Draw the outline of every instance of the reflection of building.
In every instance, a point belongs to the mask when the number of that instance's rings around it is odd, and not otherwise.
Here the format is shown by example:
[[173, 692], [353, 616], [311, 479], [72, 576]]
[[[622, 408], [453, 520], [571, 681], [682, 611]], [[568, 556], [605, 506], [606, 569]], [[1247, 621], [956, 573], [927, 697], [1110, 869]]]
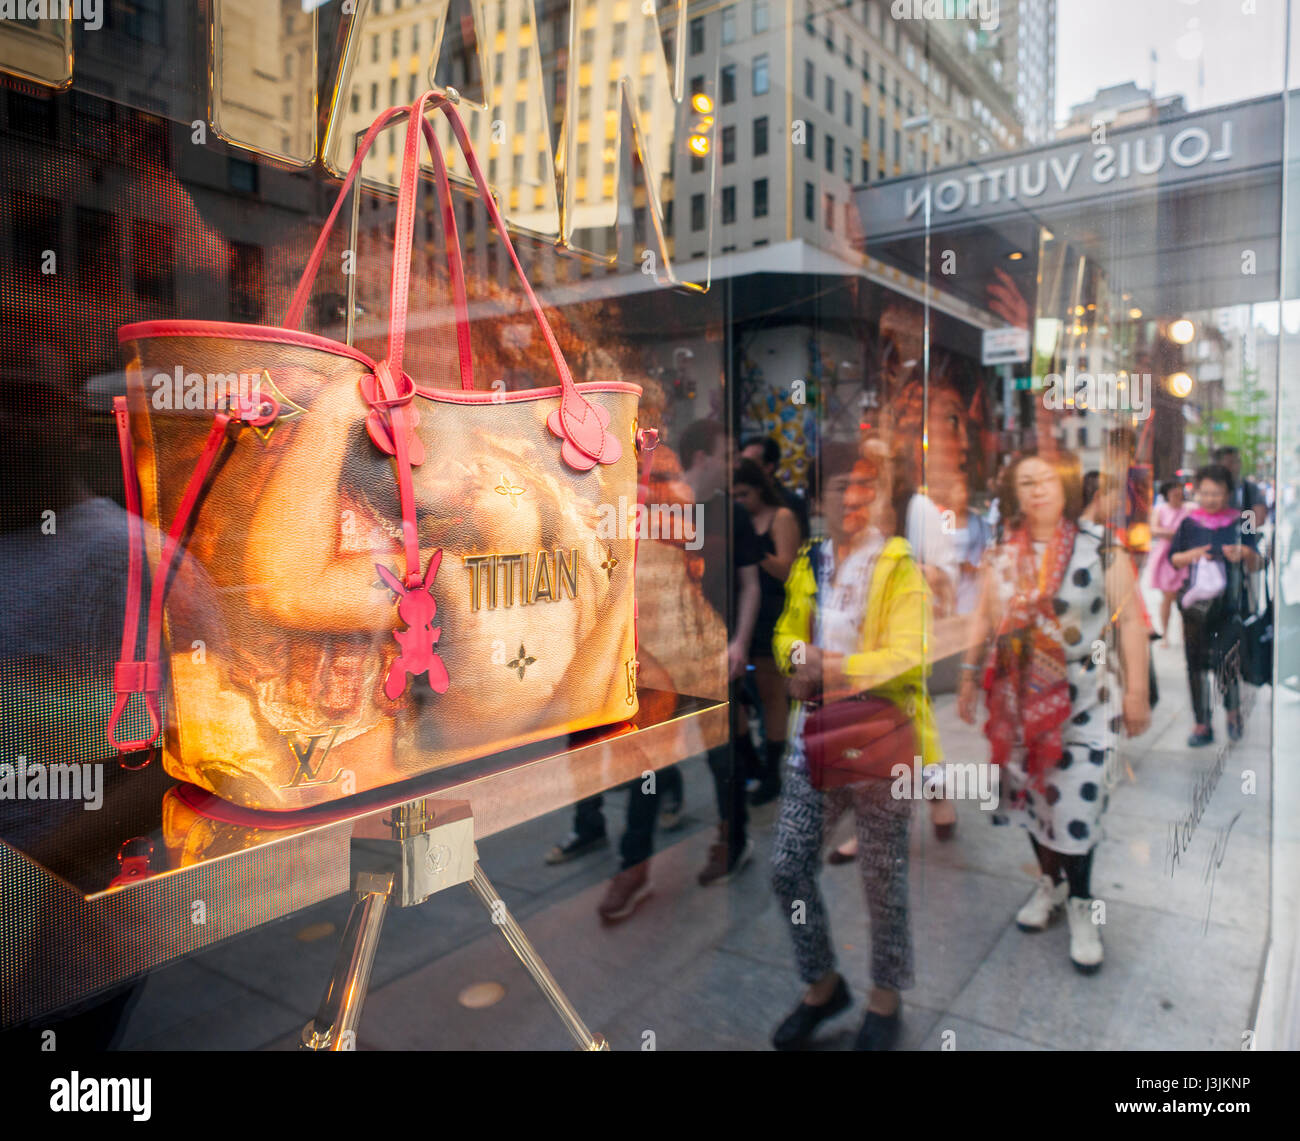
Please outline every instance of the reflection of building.
[[223, 0], [218, 9], [222, 25], [219, 69], [213, 94], [214, 124], [223, 134], [255, 148], [305, 162], [311, 160], [315, 147], [315, 49], [316, 21], [313, 11], [305, 11], [300, 0], [280, 0], [272, 6], [261, 0]]
[[[581, 0], [576, 6], [576, 59], [569, 62], [569, 13], [527, 0], [488, 0], [476, 7], [479, 21], [442, 25], [432, 9], [384, 5], [367, 18], [354, 51], [354, 62], [340, 142], [343, 156], [351, 153], [351, 140], [385, 108], [409, 102], [430, 85], [430, 66], [436, 58], [436, 83], [460, 90], [474, 145], [510, 222], [539, 233], [555, 233], [560, 226], [554, 162], [561, 146], [567, 147], [572, 189], [569, 224], [572, 230], [602, 229], [599, 252], [611, 251], [618, 201], [617, 174], [633, 143], [622, 121], [625, 91], [637, 114], [645, 148], [644, 163], [659, 192], [664, 192], [676, 117], [659, 18], [631, 0]], [[400, 166], [400, 130], [379, 144], [363, 168], [368, 177], [394, 183]], [[453, 173], [469, 176], [446, 127], [437, 127]], [[573, 138], [561, 134], [563, 122], [571, 123]]]
[[[718, 104], [718, 210], [713, 252], [731, 253], [796, 239], [847, 255], [859, 222], [849, 194], [853, 186], [921, 169], [926, 154], [930, 167], [962, 161], [975, 150], [977, 133], [1001, 149], [1017, 147], [1026, 133], [1008, 84], [1015, 81], [993, 54], [975, 21], [893, 19], [886, 0], [831, 5], [822, 0], [800, 0], [795, 27], [784, 27], [784, 8], [774, 0], [756, 0], [748, 5], [701, 4], [688, 23], [686, 83], [716, 92]], [[675, 235], [682, 260], [703, 255], [707, 233], [702, 214], [709, 187], [701, 164], [685, 170], [679, 161]], [[1033, 5], [1039, 41], [1054, 42], [1054, 6]], [[925, 114], [932, 118], [929, 128], [906, 128], [906, 120]], [[1053, 79], [1048, 67], [1040, 94], [1050, 103]], [[788, 104], [791, 136], [785, 137]]]
[[1134, 82], [1129, 81], [1099, 90], [1091, 100], [1072, 106], [1068, 120], [1056, 132], [1058, 138], [1071, 138], [1090, 135], [1104, 124], [1106, 130], [1148, 122], [1152, 122], [1186, 113], [1185, 99], [1180, 94], [1156, 99], [1149, 90], [1139, 88]]

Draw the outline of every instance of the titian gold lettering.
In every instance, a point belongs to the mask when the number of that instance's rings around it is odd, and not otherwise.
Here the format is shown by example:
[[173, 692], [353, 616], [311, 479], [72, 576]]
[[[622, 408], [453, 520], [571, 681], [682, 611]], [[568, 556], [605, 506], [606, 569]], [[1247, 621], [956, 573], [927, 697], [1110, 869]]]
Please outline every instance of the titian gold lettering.
[[[514, 605], [516, 572], [525, 556], [521, 552], [496, 556], [497, 563], [502, 567], [503, 589], [502, 594], [503, 604], [506, 608]], [[520, 575], [521, 589], [526, 596], [527, 588], [525, 579]]]
[[555, 598], [557, 602], [562, 596], [563, 590], [567, 587], [571, 598], [576, 599], [577, 587], [578, 552], [576, 548], [571, 551], [571, 563], [566, 561], [564, 552], [556, 549], [557, 578]]
[[545, 551], [539, 551], [536, 560], [536, 565], [532, 590], [534, 601], [544, 599], [554, 600], [550, 567], [550, 562]]
[[[521, 606], [543, 601], [560, 601], [566, 594], [576, 600], [578, 576], [578, 550], [573, 548], [568, 551], [557, 549], [552, 552], [539, 550], [534, 557], [524, 553], [464, 556], [465, 569], [470, 572], [472, 610], [512, 607], [518, 601]], [[487, 589], [482, 588], [486, 579]]]

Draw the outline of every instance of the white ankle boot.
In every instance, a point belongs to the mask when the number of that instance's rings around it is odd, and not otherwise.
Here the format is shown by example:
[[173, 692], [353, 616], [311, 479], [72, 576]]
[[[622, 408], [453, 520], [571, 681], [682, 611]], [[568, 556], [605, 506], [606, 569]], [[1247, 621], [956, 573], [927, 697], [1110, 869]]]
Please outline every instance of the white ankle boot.
[[1091, 899], [1072, 897], [1067, 900], [1067, 911], [1070, 934], [1070, 958], [1077, 970], [1085, 974], [1095, 973], [1100, 967], [1104, 956], [1099, 925], [1093, 920]]
[[1040, 876], [1034, 893], [1017, 914], [1016, 921], [1021, 930], [1029, 932], [1041, 931], [1047, 927], [1066, 900], [1068, 892], [1068, 883], [1064, 881], [1054, 885], [1050, 877], [1045, 874]]

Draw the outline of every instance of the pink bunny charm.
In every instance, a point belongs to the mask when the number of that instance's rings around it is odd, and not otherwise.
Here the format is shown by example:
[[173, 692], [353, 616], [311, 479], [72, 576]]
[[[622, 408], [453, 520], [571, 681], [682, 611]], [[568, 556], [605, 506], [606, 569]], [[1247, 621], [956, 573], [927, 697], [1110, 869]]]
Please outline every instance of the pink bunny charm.
[[449, 686], [449, 677], [443, 661], [434, 650], [441, 636], [441, 627], [432, 626], [438, 608], [431, 592], [432, 584], [440, 565], [443, 551], [439, 548], [431, 557], [422, 584], [412, 589], [406, 588], [398, 577], [383, 566], [375, 564], [380, 577], [398, 597], [398, 616], [406, 625], [406, 629], [393, 631], [401, 651], [390, 667], [384, 682], [384, 693], [391, 700], [397, 700], [406, 691], [408, 678], [426, 673], [431, 690], [439, 694], [445, 693]]

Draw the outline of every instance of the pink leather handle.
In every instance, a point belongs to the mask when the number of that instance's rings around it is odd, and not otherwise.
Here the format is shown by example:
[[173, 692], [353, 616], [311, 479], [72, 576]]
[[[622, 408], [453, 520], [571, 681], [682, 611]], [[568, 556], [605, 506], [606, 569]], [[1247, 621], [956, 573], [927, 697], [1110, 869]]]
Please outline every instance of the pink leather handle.
[[[431, 124], [424, 122], [423, 127], [432, 153], [447, 246], [447, 252], [456, 316], [456, 326], [462, 390], [472, 390], [474, 386], [468, 305], [462, 254], [448, 176], [441, 150], [437, 147]], [[325, 255], [332, 230], [345, 200], [375, 139], [393, 120], [410, 111], [410, 107], [400, 106], [387, 109], [374, 121], [359, 145], [331, 212], [320, 232], [315, 246], [289, 304], [282, 323], [285, 328], [300, 328], [311, 291]], [[418, 168], [411, 173], [413, 200]], [[408, 243], [405, 262], [409, 271], [410, 247]], [[395, 246], [395, 262], [402, 261]], [[408, 175], [404, 165], [402, 178], [406, 180]], [[403, 296], [403, 315], [407, 309]]]
[[[548, 420], [548, 428], [564, 441], [561, 450], [563, 460], [575, 470], [588, 470], [597, 463], [615, 463], [622, 454], [621, 444], [606, 430], [609, 422], [608, 412], [587, 402], [578, 392], [569, 368], [540, 303], [519, 261], [504, 220], [491, 193], [462, 119], [448, 97], [427, 91], [413, 106], [413, 113], [422, 117], [424, 104], [428, 102], [445, 114], [475, 182], [492, 223], [504, 245], [543, 335], [561, 384], [562, 392], [560, 408]], [[395, 268], [392, 312], [393, 331], [390, 340], [390, 357], [396, 345], [400, 353], [404, 329], [399, 331], [399, 312], [403, 318], [406, 302], [405, 277], [401, 280], [399, 296], [398, 266], [408, 267], [413, 223], [413, 187], [407, 185], [404, 168], [402, 191], [411, 193], [411, 200], [405, 213], [399, 208]], [[418, 137], [413, 132], [408, 132], [408, 157], [414, 165]], [[400, 354], [389, 363], [400, 366]]]

